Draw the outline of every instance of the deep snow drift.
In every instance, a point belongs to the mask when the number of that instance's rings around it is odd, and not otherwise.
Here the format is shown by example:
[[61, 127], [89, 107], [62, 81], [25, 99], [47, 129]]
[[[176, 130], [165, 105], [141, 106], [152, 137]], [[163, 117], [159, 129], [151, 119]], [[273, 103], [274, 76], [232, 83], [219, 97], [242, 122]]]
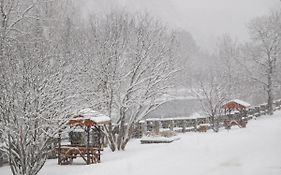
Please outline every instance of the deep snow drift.
[[[102, 163], [91, 165], [82, 165], [83, 161], [74, 160], [74, 165], [70, 165], [60, 166], [56, 164], [56, 160], [48, 160], [44, 167], [38, 175], [59, 175], [63, 174], [72, 175], [91, 175], [95, 174], [104, 175], [111, 175], [115, 174], [130, 175], [158, 174], [165, 175], [177, 174], [210, 175], [238, 175], [248, 175], [252, 174], [259, 175], [281, 175], [281, 112], [276, 112], [275, 116], [265, 116], [248, 122], [247, 128], [234, 128], [229, 131], [222, 130], [218, 133], [214, 133], [210, 131], [206, 133], [188, 133], [179, 135], [181, 139], [172, 143], [164, 144], [156, 144], [142, 145], [139, 140], [134, 140], [130, 142], [125, 152], [120, 152], [112, 153], [106, 149], [103, 154], [102, 159]], [[8, 166], [0, 168], [0, 175], [10, 175], [11, 173]]]

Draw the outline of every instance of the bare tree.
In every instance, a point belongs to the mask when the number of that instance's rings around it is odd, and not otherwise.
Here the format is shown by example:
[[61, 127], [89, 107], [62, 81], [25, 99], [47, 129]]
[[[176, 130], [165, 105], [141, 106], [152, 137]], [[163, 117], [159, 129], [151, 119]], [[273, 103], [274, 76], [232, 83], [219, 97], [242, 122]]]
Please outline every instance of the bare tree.
[[219, 39], [218, 44], [218, 51], [219, 63], [220, 63], [218, 67], [222, 73], [223, 77], [223, 83], [225, 83], [227, 90], [228, 96], [232, 96], [237, 95], [236, 90], [237, 80], [239, 73], [237, 66], [238, 67], [237, 63], [235, 62], [237, 58], [239, 55], [239, 46], [236, 41], [233, 40], [229, 35], [225, 34]]
[[156, 101], [167, 91], [165, 90], [172, 85], [168, 83], [173, 75], [173, 37], [167, 29], [157, 21], [145, 15], [136, 16], [132, 16], [126, 13], [114, 12], [104, 18], [98, 19], [96, 18], [92, 19], [90, 33], [88, 41], [90, 46], [88, 52], [91, 56], [86, 62], [87, 64], [85, 74], [88, 76], [87, 83], [92, 90], [88, 89], [99, 102], [95, 107], [105, 111], [113, 119], [113, 124], [106, 128], [111, 150], [124, 150], [132, 135], [132, 131], [134, 124], [143, 118], [150, 112], [158, 107], [162, 102]]
[[[8, 155], [11, 170], [14, 175], [34, 175], [38, 173], [46, 161], [47, 155], [54, 137], [64, 123], [64, 119], [70, 111], [69, 101], [74, 97], [68, 93], [70, 88], [71, 80], [67, 73], [68, 71], [65, 57], [60, 54], [62, 51], [56, 44], [57, 39], [50, 29], [51, 27], [49, 12], [51, 6], [46, 5], [47, 1], [31, 1], [30, 5], [17, 2], [16, 5], [21, 5], [17, 8], [25, 8], [26, 5], [29, 12], [24, 14], [30, 17], [21, 18], [21, 22], [14, 26], [17, 32], [12, 34], [13, 40], [6, 39], [3, 45], [0, 66], [1, 95], [0, 100], [0, 134], [2, 143], [0, 149]], [[13, 1], [7, 1], [10, 6]]]
[[210, 117], [211, 121], [211, 126], [214, 131], [217, 132], [219, 131], [219, 118], [222, 114], [223, 113], [223, 109], [222, 107], [228, 98], [227, 89], [227, 87], [225, 83], [221, 81], [221, 80], [218, 75], [216, 76], [212, 74], [208, 76], [207, 80], [203, 81], [199, 81], [199, 85], [198, 87], [199, 89], [194, 91], [194, 92], [199, 100], [202, 108], [205, 113], [206, 114]]
[[[7, 46], [13, 41], [14, 37], [13, 35], [17, 30], [16, 26], [23, 21], [25, 17], [28, 13], [33, 7], [34, 3], [27, 4], [27, 6], [25, 7], [20, 6], [18, 0], [2, 0], [0, 3], [0, 63], [1, 67], [0, 70], [1, 80], [5, 79], [4, 74], [6, 68], [4, 65], [5, 53], [7, 50]], [[0, 102], [0, 107], [4, 107], [4, 96], [5, 96], [2, 90], [3, 90], [4, 86], [3, 87], [4, 82], [2, 81], [1, 81], [0, 86], [1, 91]], [[2, 152], [0, 149], [0, 165], [3, 157]], [[0, 138], [2, 137], [0, 132]], [[1, 119], [0, 117], [0, 121], [1, 123]]]
[[247, 64], [243, 64], [246, 68], [247, 72], [250, 76], [254, 80], [262, 85], [265, 92], [266, 92], [267, 96], [268, 114], [273, 114], [273, 109], [274, 91], [277, 81], [276, 73], [278, 69], [277, 65], [280, 61], [281, 49], [281, 11], [276, 11], [267, 16], [260, 17], [252, 20], [249, 26], [252, 43], [248, 44], [245, 49], [246, 54], [251, 60], [247, 60]]

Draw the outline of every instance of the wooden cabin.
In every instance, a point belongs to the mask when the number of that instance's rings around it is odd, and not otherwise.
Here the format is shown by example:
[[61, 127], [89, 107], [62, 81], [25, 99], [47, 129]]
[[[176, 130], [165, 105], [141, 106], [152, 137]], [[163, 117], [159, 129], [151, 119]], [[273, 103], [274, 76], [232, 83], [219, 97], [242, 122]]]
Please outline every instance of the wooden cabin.
[[75, 158], [80, 157], [88, 164], [96, 163], [100, 163], [100, 159], [101, 151], [103, 151], [103, 148], [101, 140], [102, 138], [102, 126], [110, 123], [110, 118], [107, 116], [99, 113], [90, 109], [86, 109], [79, 112], [79, 114], [69, 119], [66, 123], [67, 127], [66, 132], [69, 132], [69, 138], [70, 144], [62, 144], [61, 134], [59, 134], [59, 143], [57, 148], [58, 160], [58, 164], [61, 165], [71, 164]]

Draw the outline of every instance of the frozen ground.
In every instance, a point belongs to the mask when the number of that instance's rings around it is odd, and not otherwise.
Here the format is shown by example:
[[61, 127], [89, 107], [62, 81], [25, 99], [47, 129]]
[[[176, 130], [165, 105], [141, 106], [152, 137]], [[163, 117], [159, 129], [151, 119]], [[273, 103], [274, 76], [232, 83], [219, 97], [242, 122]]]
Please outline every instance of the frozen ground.
[[[238, 175], [281, 175], [281, 111], [270, 117], [262, 117], [249, 122], [247, 128], [242, 129], [238, 128], [234, 128], [229, 131], [223, 130], [218, 133], [209, 132], [207, 133], [189, 133], [180, 135], [181, 139], [172, 143], [164, 144], [159, 144], [141, 145], [138, 139], [129, 143], [128, 148], [125, 152], [120, 152], [112, 153], [107, 149], [102, 156], [102, 163], [93, 165], [81, 165], [78, 160], [74, 160], [75, 165], [61, 166], [57, 165], [55, 160], [49, 160], [38, 175], [92, 175], [96, 174], [101, 175], [111, 175], [115, 174], [130, 175], [158, 175], [184, 174], [203, 175]], [[0, 175], [11, 175], [8, 166], [0, 168]]]

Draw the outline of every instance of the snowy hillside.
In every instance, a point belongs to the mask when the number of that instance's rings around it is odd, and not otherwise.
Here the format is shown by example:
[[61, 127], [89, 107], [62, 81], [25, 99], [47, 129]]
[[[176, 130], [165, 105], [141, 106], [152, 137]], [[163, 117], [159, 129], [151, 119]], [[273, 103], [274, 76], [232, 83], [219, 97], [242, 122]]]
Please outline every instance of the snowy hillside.
[[[183, 174], [188, 174], [199, 175], [203, 174], [214, 175], [236, 174], [243, 175], [248, 175], [252, 174], [259, 175], [281, 175], [281, 141], [280, 137], [281, 133], [281, 112], [276, 112], [275, 116], [267, 117], [268, 116], [249, 121], [247, 128], [243, 129], [238, 128], [234, 128], [229, 131], [221, 130], [218, 134], [211, 131], [204, 133], [189, 133], [180, 135], [181, 140], [168, 144], [161, 144], [141, 145], [139, 140], [131, 141], [126, 152], [120, 152], [112, 153], [108, 150], [105, 151], [100, 164], [88, 165], [83, 165], [76, 159], [74, 165], [64, 166], [60, 166], [56, 164], [56, 160], [49, 160], [39, 174], [42, 175], [59, 175], [63, 174], [72, 175], [91, 175], [95, 174], [104, 175], [120, 174], [125, 175], [162, 174], [160, 175]], [[9, 175], [11, 174], [8, 166], [0, 168], [0, 175]]]

